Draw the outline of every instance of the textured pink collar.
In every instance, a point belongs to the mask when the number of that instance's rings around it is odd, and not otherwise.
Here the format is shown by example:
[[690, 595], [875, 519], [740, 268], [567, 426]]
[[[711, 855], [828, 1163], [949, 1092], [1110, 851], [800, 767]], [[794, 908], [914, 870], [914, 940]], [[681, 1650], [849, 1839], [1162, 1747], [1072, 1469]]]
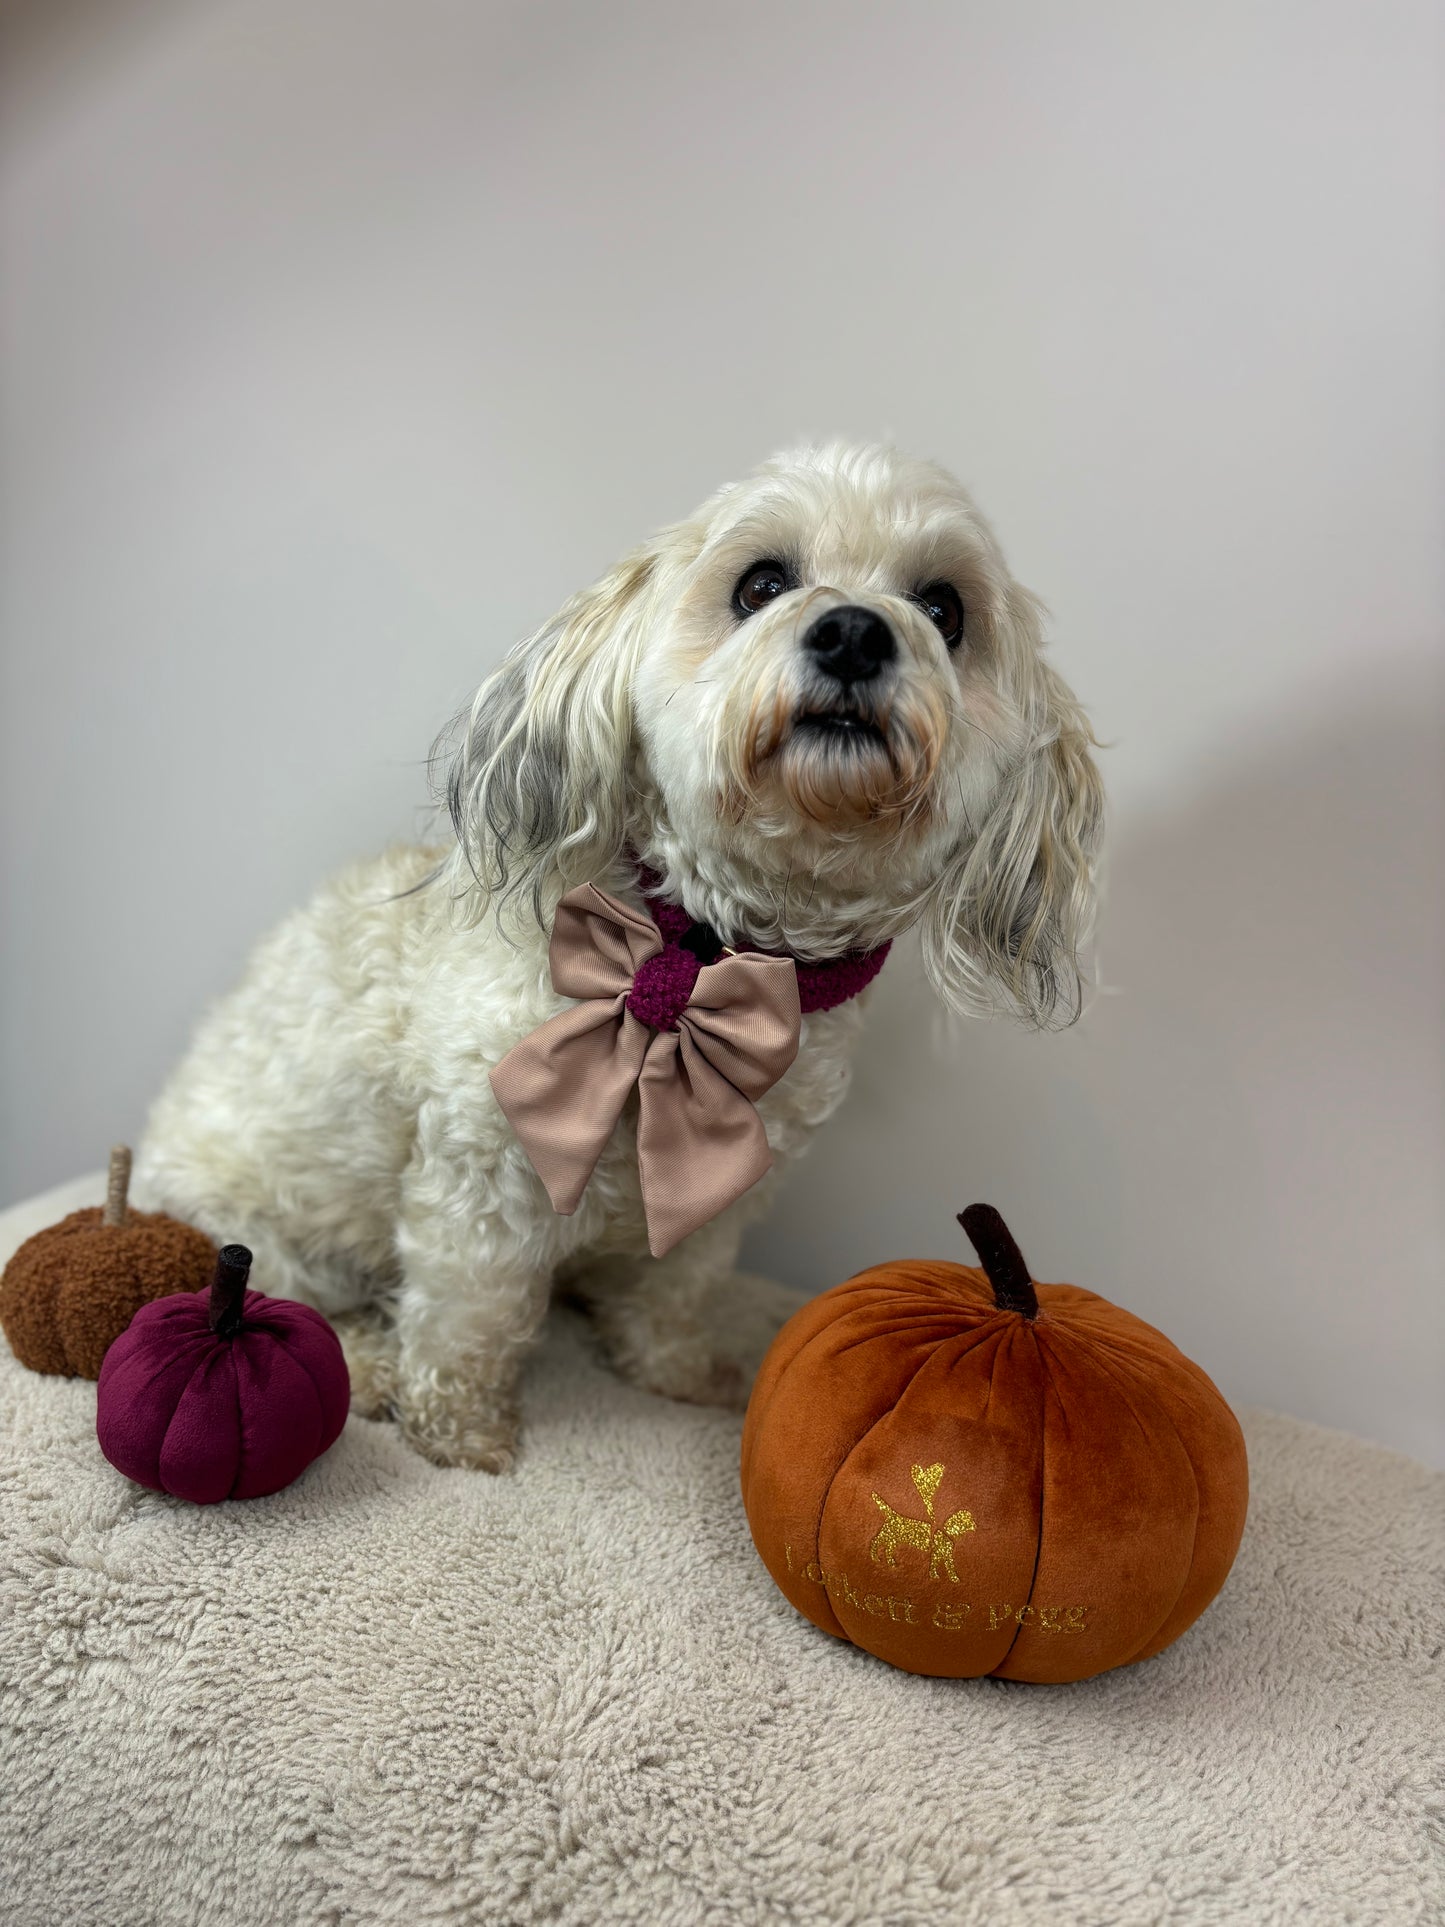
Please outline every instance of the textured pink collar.
[[[838, 958], [818, 963], [791, 958], [795, 967], [801, 1011], [804, 1015], [833, 1009], [857, 996], [877, 977], [891, 949], [890, 941], [872, 950], [849, 952]], [[664, 940], [664, 950], [657, 962], [662, 966], [670, 953], [689, 952], [704, 964], [713, 962], [727, 947], [761, 955], [789, 957], [789, 953], [755, 951], [754, 945], [727, 946], [709, 924], [694, 922], [682, 906], [664, 901], [657, 894], [663, 887], [662, 878], [635, 858], [639, 885], [648, 903], [648, 910]]]

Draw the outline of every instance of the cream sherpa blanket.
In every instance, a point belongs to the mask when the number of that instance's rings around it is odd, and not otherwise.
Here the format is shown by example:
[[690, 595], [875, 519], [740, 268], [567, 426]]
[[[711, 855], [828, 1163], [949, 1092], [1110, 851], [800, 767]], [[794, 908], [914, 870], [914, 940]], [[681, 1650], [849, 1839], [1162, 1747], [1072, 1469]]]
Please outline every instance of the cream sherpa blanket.
[[[1438, 1822], [1441, 1806], [1442, 1480], [1388, 1452], [1286, 1418], [1246, 1415], [1254, 1498], [1241, 1558], [1221, 1598], [1175, 1648], [1148, 1664], [1069, 1688], [929, 1681], [900, 1674], [806, 1625], [776, 1592], [751, 1548], [737, 1492], [738, 1419], [636, 1393], [599, 1366], [580, 1322], [558, 1316], [526, 1384], [526, 1447], [516, 1474], [500, 1480], [423, 1464], [385, 1426], [357, 1420], [295, 1487], [267, 1501], [199, 1509], [130, 1487], [96, 1452], [92, 1385], [34, 1377], [0, 1357], [0, 1916], [13, 1927], [431, 1923], [1034, 1923], [1355, 1923], [1394, 1927], [1445, 1919]], [[100, 1193], [96, 1179], [0, 1219], [0, 1259], [29, 1231]], [[760, 1331], [777, 1319], [778, 1294], [759, 1284], [746, 1307]]]

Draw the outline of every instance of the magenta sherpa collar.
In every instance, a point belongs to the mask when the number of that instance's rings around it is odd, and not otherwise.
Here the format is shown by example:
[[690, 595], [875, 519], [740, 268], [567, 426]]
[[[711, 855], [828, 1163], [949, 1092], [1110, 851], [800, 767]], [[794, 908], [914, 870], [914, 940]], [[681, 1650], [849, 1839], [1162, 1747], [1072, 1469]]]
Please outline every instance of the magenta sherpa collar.
[[[651, 960], [643, 983], [642, 972], [629, 1000], [634, 1015], [658, 1028], [670, 1028], [673, 1006], [685, 1005], [700, 965], [713, 960], [725, 946], [710, 926], [694, 922], [682, 906], [661, 900], [655, 893], [663, 888], [661, 877], [639, 862], [638, 879], [650, 913], [666, 943], [662, 954]], [[858, 995], [879, 974], [892, 946], [887, 942], [872, 950], [846, 953], [838, 958], [819, 963], [794, 959], [801, 1011], [804, 1015], [833, 1009]], [[771, 956], [790, 954], [759, 951]], [[755, 946], [736, 946], [751, 951]]]

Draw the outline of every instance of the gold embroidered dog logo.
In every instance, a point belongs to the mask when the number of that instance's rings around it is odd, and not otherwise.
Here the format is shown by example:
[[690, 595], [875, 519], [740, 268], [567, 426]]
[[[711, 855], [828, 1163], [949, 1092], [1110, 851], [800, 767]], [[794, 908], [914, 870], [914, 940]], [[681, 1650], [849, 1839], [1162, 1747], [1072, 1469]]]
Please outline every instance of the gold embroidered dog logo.
[[953, 1542], [976, 1529], [972, 1514], [966, 1509], [957, 1510], [939, 1525], [933, 1521], [934, 1498], [946, 1470], [941, 1463], [926, 1467], [914, 1464], [910, 1474], [928, 1515], [922, 1519], [897, 1512], [875, 1491], [871, 1497], [884, 1516], [884, 1523], [870, 1544], [871, 1560], [896, 1567], [896, 1549], [903, 1545], [929, 1554], [929, 1579], [944, 1577], [957, 1585], [958, 1577], [953, 1558]]

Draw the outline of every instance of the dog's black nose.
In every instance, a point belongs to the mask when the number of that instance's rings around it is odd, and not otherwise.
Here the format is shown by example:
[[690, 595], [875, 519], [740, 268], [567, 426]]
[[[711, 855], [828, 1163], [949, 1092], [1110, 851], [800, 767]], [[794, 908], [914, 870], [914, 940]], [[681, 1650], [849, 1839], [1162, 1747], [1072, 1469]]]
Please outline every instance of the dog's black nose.
[[844, 605], [828, 611], [813, 624], [804, 637], [804, 645], [824, 673], [845, 686], [874, 679], [896, 653], [893, 633], [887, 622], [875, 612], [859, 605]]

